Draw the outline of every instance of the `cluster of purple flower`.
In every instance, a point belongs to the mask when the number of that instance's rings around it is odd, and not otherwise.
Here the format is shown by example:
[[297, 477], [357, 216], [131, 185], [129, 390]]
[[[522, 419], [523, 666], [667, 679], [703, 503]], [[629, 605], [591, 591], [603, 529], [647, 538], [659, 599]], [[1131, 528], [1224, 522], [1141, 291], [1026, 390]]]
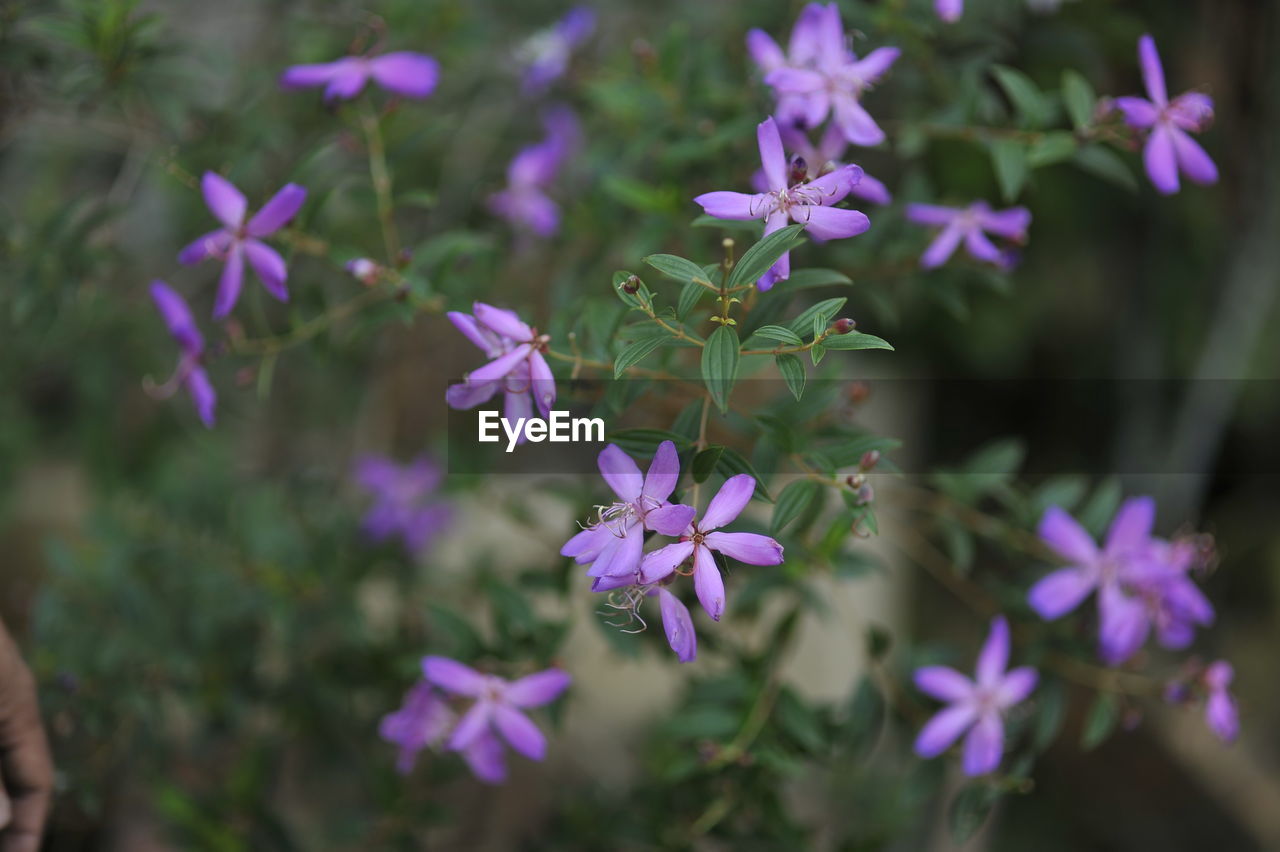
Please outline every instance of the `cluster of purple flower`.
[[[680, 480], [680, 464], [675, 444], [666, 440], [658, 446], [647, 473], [642, 475], [636, 463], [616, 445], [608, 445], [597, 459], [602, 476], [618, 498], [613, 504], [599, 507], [595, 521], [570, 539], [560, 553], [590, 567], [586, 575], [593, 578], [592, 591], [612, 593], [613, 606], [643, 624], [636, 611], [646, 597], [657, 596], [668, 642], [682, 663], [696, 659], [696, 635], [688, 609], [669, 588], [677, 576], [692, 576], [695, 594], [708, 615], [718, 622], [725, 610], [725, 585], [714, 553], [752, 565], [777, 565], [783, 562], [783, 548], [774, 540], [761, 534], [719, 531], [737, 518], [749, 501], [758, 483], [748, 474], [729, 477], [698, 519], [695, 507], [667, 502]], [[645, 532], [653, 532], [679, 540], [643, 554]]]
[[[510, 681], [480, 672], [460, 662], [440, 656], [428, 656], [422, 659], [423, 679], [409, 690], [400, 709], [384, 717], [379, 730], [383, 739], [400, 747], [397, 769], [403, 774], [411, 771], [421, 750], [442, 747], [462, 754], [477, 779], [493, 784], [504, 782], [507, 772], [502, 741], [531, 760], [542, 761], [546, 752], [546, 737], [523, 711], [552, 703], [572, 682], [569, 674], [555, 667]], [[460, 717], [450, 705], [450, 699], [473, 701]]]
[[372, 496], [373, 502], [363, 520], [364, 531], [374, 541], [379, 542], [398, 537], [411, 554], [417, 554], [426, 548], [435, 536], [447, 526], [451, 513], [448, 507], [431, 500], [440, 483], [443, 474], [437, 464], [426, 458], [418, 458], [404, 467], [384, 457], [368, 456], [356, 462], [354, 480]]

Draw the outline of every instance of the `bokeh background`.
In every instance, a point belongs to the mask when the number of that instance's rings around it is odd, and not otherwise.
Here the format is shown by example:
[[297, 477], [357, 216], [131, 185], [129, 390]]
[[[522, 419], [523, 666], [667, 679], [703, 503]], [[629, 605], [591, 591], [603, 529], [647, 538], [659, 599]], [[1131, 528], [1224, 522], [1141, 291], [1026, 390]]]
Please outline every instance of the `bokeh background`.
[[[371, 547], [357, 529], [366, 501], [349, 477], [359, 454], [449, 457], [443, 390], [474, 358], [438, 311], [482, 299], [516, 307], [559, 338], [576, 329], [586, 346], [603, 347], [621, 312], [609, 276], [657, 250], [715, 257], [720, 231], [690, 227], [696, 193], [745, 185], [756, 162], [753, 129], [771, 104], [743, 50], [751, 26], [783, 36], [802, 3], [741, 0], [597, 2], [598, 29], [549, 97], [578, 111], [586, 143], [558, 184], [564, 228], [547, 242], [518, 239], [484, 207], [514, 151], [540, 138], [536, 105], [518, 91], [517, 46], [566, 11], [552, 2], [125, 2], [118, 0], [0, 3], [0, 608], [36, 672], [61, 778], [48, 849], [779, 848], [947, 849], [946, 768], [911, 758], [906, 720], [884, 722], [861, 689], [866, 628], [884, 624], [898, 637], [882, 666], [904, 670], [918, 645], [975, 646], [983, 626], [882, 540], [842, 571], [788, 581], [830, 598], [835, 615], [809, 617], [783, 673], [798, 699], [784, 706], [774, 766], [725, 791], [725, 817], [702, 825], [714, 787], [686, 780], [697, 742], [735, 729], [751, 674], [714, 660], [679, 669], [657, 636], [623, 637], [603, 629], [580, 579], [555, 552], [598, 489], [585, 478], [450, 477], [443, 488], [457, 519], [440, 542], [416, 559], [394, 545]], [[855, 280], [839, 290], [862, 328], [892, 340], [898, 352], [829, 377], [875, 377], [912, 389], [876, 416], [876, 429], [904, 440], [900, 464], [915, 481], [933, 461], [955, 465], [995, 438], [1040, 446], [1036, 467], [1015, 488], [1033, 496], [1052, 477], [1059, 496], [1105, 487], [1159, 495], [1161, 531], [1194, 527], [1214, 534], [1222, 557], [1206, 588], [1220, 611], [1203, 650], [1235, 662], [1245, 733], [1234, 749], [1220, 748], [1192, 716], [1158, 708], [1087, 753], [1077, 745], [1087, 696], [1070, 694], [1064, 732], [1036, 764], [1034, 788], [1004, 800], [973, 849], [1280, 849], [1280, 620], [1276, 295], [1280, 274], [1280, 9], [1265, 0], [1075, 0], [1037, 12], [1018, 0], [971, 0], [959, 25], [939, 25], [925, 2], [841, 2], [847, 26], [905, 54], [868, 102], [892, 140], [858, 160], [904, 200], [1000, 199], [988, 152], [962, 128], [1007, 123], [1008, 109], [986, 70], [993, 61], [1021, 69], [1048, 91], [1073, 67], [1101, 93], [1141, 92], [1134, 45], [1143, 31], [1156, 35], [1173, 92], [1202, 87], [1216, 98], [1217, 122], [1203, 140], [1223, 174], [1219, 185], [1158, 197], [1130, 152], [1091, 170], [1069, 161], [1035, 169], [1021, 199], [1036, 217], [1020, 268], [999, 276], [965, 265], [924, 276], [913, 265], [928, 236], [901, 221], [901, 202], [873, 212], [868, 236], [802, 252]], [[166, 377], [177, 355], [147, 296], [148, 282], [162, 277], [191, 297], [203, 324], [216, 278], [208, 267], [178, 268], [176, 251], [209, 224], [192, 176], [221, 170], [258, 202], [289, 180], [312, 190], [290, 246], [292, 302], [281, 307], [248, 282], [236, 317], [252, 337], [281, 332], [349, 300], [361, 287], [338, 264], [381, 247], [356, 116], [275, 86], [285, 64], [329, 59], [381, 34], [388, 48], [427, 51], [444, 67], [433, 98], [399, 107], [385, 124], [412, 294], [338, 322], [310, 341], [264, 358], [220, 358], [211, 369], [220, 394], [218, 428], [204, 431], [183, 398], [158, 402], [144, 391], [143, 376]], [[553, 720], [549, 763], [520, 765], [506, 789], [484, 789], [444, 757], [403, 780], [375, 731], [429, 653], [570, 662], [579, 684]], [[816, 770], [803, 759], [807, 700], [847, 701], [840, 758]], [[883, 539], [893, 538], [892, 496], [886, 482]], [[1015, 564], [979, 545], [977, 562]], [[1018, 458], [982, 461], [1012, 475]]]

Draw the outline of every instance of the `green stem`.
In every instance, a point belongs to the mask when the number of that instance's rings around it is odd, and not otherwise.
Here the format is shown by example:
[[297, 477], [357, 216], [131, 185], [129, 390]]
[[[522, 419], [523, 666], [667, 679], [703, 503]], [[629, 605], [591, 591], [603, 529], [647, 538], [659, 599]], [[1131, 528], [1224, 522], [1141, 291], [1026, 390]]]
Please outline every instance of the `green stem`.
[[380, 125], [380, 119], [368, 100], [363, 100], [362, 104], [361, 121], [367, 142], [371, 180], [375, 193], [378, 219], [382, 230], [388, 265], [395, 267], [400, 253], [400, 244], [393, 216], [392, 183], [387, 164], [385, 148]]

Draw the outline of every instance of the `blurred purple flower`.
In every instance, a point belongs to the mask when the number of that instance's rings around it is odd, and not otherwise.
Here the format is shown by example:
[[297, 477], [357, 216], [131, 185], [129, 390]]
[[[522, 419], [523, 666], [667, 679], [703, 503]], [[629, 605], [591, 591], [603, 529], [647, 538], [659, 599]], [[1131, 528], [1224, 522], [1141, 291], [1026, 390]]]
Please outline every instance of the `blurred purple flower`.
[[[764, 235], [768, 235], [786, 226], [790, 220], [803, 225], [808, 233], [821, 240], [851, 237], [865, 232], [870, 226], [868, 218], [861, 211], [831, 207], [846, 197], [862, 176], [862, 169], [851, 165], [841, 167], [815, 180], [807, 181], [805, 172], [793, 173], [785, 155], [777, 124], [771, 116], [758, 126], [758, 143], [768, 191], [754, 194], [720, 191], [699, 195], [694, 200], [711, 217], [733, 220], [763, 219], [765, 223]], [[777, 281], [789, 278], [790, 264], [788, 251], [757, 281], [760, 291], [769, 290]]]
[[350, 99], [359, 95], [371, 79], [382, 88], [394, 94], [416, 98], [425, 98], [433, 92], [438, 82], [439, 66], [435, 59], [423, 54], [411, 52], [395, 52], [373, 57], [352, 56], [325, 63], [295, 65], [286, 69], [280, 77], [280, 87], [291, 90], [325, 86], [324, 97], [325, 101]]
[[244, 262], [246, 257], [270, 294], [280, 301], [289, 301], [286, 286], [287, 269], [283, 257], [260, 240], [282, 228], [295, 216], [306, 198], [307, 189], [291, 183], [282, 188], [246, 223], [247, 203], [243, 194], [226, 179], [212, 172], [205, 172], [200, 185], [208, 209], [225, 226], [200, 237], [180, 251], [178, 259], [183, 265], [193, 265], [211, 257], [224, 261], [224, 266], [215, 301], [213, 319], [224, 318], [236, 304], [243, 282]]
[[1218, 178], [1218, 169], [1202, 148], [1186, 133], [1203, 131], [1213, 119], [1213, 100], [1206, 94], [1188, 91], [1169, 102], [1162, 65], [1151, 35], [1143, 35], [1137, 46], [1142, 74], [1149, 99], [1133, 96], [1115, 98], [1113, 104], [1123, 115], [1125, 122], [1132, 127], [1149, 131], [1144, 150], [1145, 167], [1152, 182], [1160, 193], [1171, 194], [1179, 190], [1179, 169], [1197, 184], [1214, 184]]
[[990, 633], [977, 661], [975, 676], [973, 680], [945, 665], [918, 668], [913, 677], [919, 691], [948, 704], [925, 725], [918, 736], [914, 747], [917, 754], [926, 759], [938, 756], [968, 730], [964, 745], [963, 766], [965, 774], [976, 777], [998, 769], [1004, 749], [1004, 715], [1009, 709], [1025, 700], [1036, 687], [1038, 673], [1032, 667], [1020, 667], [1009, 671], [1010, 639], [1008, 623], [1002, 615], [992, 620]]
[[376, 283], [383, 270], [380, 264], [369, 258], [361, 257], [346, 262], [343, 267], [355, 278], [365, 284], [370, 286]]
[[[504, 415], [513, 425], [519, 419], [532, 417], [535, 404], [544, 417], [557, 397], [554, 377], [542, 353], [550, 339], [522, 322], [514, 312], [477, 302], [473, 306], [474, 316], [450, 311], [447, 316], [458, 330], [485, 353], [490, 363], [469, 373], [463, 382], [448, 387], [446, 397], [448, 405], [456, 409], [469, 409], [486, 402], [501, 390], [505, 393]], [[523, 443], [526, 439], [522, 429], [519, 441]]]
[[1211, 731], [1224, 742], [1233, 743], [1239, 735], [1239, 719], [1237, 705], [1229, 690], [1234, 677], [1234, 670], [1230, 663], [1220, 660], [1211, 664], [1205, 672], [1203, 680], [1208, 693], [1205, 709], [1206, 722]]
[[507, 168], [507, 187], [489, 197], [488, 203], [491, 210], [514, 225], [543, 238], [551, 237], [559, 229], [560, 215], [558, 205], [546, 194], [561, 168], [580, 143], [579, 125], [573, 113], [568, 108], [557, 108], [544, 117], [545, 138], [541, 142], [520, 150]]
[[1019, 207], [996, 211], [983, 201], [977, 201], [964, 208], [956, 208], [927, 204], [914, 203], [906, 205], [906, 219], [916, 224], [942, 228], [920, 259], [921, 266], [928, 269], [935, 268], [947, 262], [962, 241], [968, 253], [975, 259], [1008, 268], [1014, 264], [1009, 253], [1000, 249], [987, 238], [987, 232], [1018, 243], [1026, 242], [1031, 215], [1027, 208]]
[[434, 747], [443, 742], [456, 719], [442, 698], [429, 683], [424, 680], [414, 685], [405, 696], [401, 708], [384, 716], [380, 723], [379, 732], [382, 739], [400, 747], [396, 767], [401, 774], [407, 774], [412, 770], [419, 752], [428, 747]]
[[596, 21], [594, 12], [589, 7], [579, 6], [573, 8], [553, 26], [535, 34], [517, 49], [516, 56], [523, 68], [522, 90], [527, 94], [537, 94], [544, 91], [567, 70], [573, 50], [589, 38], [594, 30]]
[[890, 68], [901, 52], [896, 48], [880, 47], [860, 60], [846, 46], [843, 26], [837, 5], [811, 3], [803, 9], [793, 29], [788, 49], [785, 54], [773, 39], [758, 29], [750, 31], [747, 37], [747, 47], [753, 59], [764, 73], [764, 82], [773, 88], [778, 98], [775, 114], [781, 123], [811, 128], [818, 126], [831, 113], [834, 123], [850, 143], [866, 146], [877, 145], [885, 139], [884, 133], [859, 102], [863, 93]]
[[592, 563], [586, 575], [595, 578], [592, 591], [605, 591], [634, 583], [641, 559], [645, 530], [652, 530], [668, 536], [678, 536], [688, 527], [696, 513], [694, 507], [668, 503], [667, 499], [676, 487], [680, 476], [680, 464], [674, 442], [664, 441], [657, 448], [646, 475], [642, 476], [636, 463], [616, 445], [610, 444], [599, 454], [598, 463], [602, 477], [619, 498], [612, 505], [600, 507], [598, 521], [575, 535], [561, 548], [561, 554], [575, 559], [578, 564]]
[[1158, 641], [1166, 648], [1180, 650], [1191, 644], [1196, 626], [1207, 626], [1213, 623], [1215, 616], [1214, 608], [1189, 575], [1199, 556], [1198, 548], [1189, 541], [1166, 541], [1153, 538], [1146, 548], [1136, 553], [1121, 567], [1120, 578], [1124, 589], [1141, 601], [1145, 608], [1146, 618], [1155, 629]]
[[202, 363], [205, 349], [203, 337], [195, 323], [187, 302], [163, 281], [157, 280], [151, 284], [150, 291], [154, 302], [172, 336], [179, 346], [181, 355], [173, 376], [162, 386], [151, 391], [156, 396], [162, 398], [170, 396], [181, 386], [186, 386], [198, 415], [207, 428], [213, 427], [216, 395]]
[[934, 6], [936, 14], [943, 20], [949, 23], [957, 21], [962, 16], [964, 8], [964, 0], [935, 0]]
[[546, 743], [544, 735], [521, 710], [545, 705], [556, 699], [571, 683], [570, 675], [554, 667], [510, 682], [496, 676], [483, 674], [459, 662], [439, 656], [428, 656], [421, 661], [426, 681], [452, 694], [477, 700], [459, 720], [448, 740], [448, 749], [463, 752], [476, 776], [489, 783], [498, 783], [505, 779], [506, 773], [501, 746], [494, 734], [500, 734], [512, 748], [533, 760], [540, 761], [545, 757]]
[[384, 457], [369, 456], [360, 460], [355, 467], [355, 479], [375, 500], [363, 519], [363, 528], [372, 540], [380, 542], [397, 535], [414, 555], [424, 549], [436, 535], [446, 527], [451, 514], [447, 506], [430, 504], [430, 499], [438, 487], [441, 479], [441, 470], [428, 458], [420, 458], [403, 467]]
[[695, 592], [707, 613], [715, 620], [719, 621], [725, 609], [725, 592], [723, 580], [713, 554], [718, 551], [725, 556], [752, 565], [777, 565], [783, 563], [783, 547], [771, 538], [760, 534], [718, 532], [720, 528], [736, 519], [751, 498], [757, 481], [748, 474], [739, 474], [728, 479], [710, 502], [701, 520], [691, 520], [678, 541], [653, 551], [642, 559], [639, 581], [645, 585], [657, 583], [669, 576], [686, 560], [692, 559]]

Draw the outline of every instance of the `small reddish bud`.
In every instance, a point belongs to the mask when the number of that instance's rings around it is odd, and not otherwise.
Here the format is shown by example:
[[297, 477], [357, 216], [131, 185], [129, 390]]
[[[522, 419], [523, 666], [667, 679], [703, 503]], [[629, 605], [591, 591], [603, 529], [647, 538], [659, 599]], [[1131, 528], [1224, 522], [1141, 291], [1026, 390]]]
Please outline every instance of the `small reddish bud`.
[[880, 459], [880, 452], [876, 450], [868, 450], [861, 458], [859, 464], [860, 469], [864, 471], [868, 471], [874, 468]]
[[804, 182], [807, 178], [808, 172], [808, 165], [806, 161], [803, 157], [797, 155], [791, 159], [789, 170], [788, 183], [791, 186]]
[[641, 282], [637, 276], [631, 274], [622, 285], [623, 291], [631, 295], [636, 294], [639, 290]]
[[852, 331], [856, 328], [856, 322], [849, 318], [840, 318], [833, 323], [832, 328], [836, 334], [846, 334]]
[[851, 403], [855, 404], [860, 404], [866, 401], [869, 397], [871, 392], [869, 386], [862, 382], [854, 382], [849, 386], [848, 393], [848, 397]]

